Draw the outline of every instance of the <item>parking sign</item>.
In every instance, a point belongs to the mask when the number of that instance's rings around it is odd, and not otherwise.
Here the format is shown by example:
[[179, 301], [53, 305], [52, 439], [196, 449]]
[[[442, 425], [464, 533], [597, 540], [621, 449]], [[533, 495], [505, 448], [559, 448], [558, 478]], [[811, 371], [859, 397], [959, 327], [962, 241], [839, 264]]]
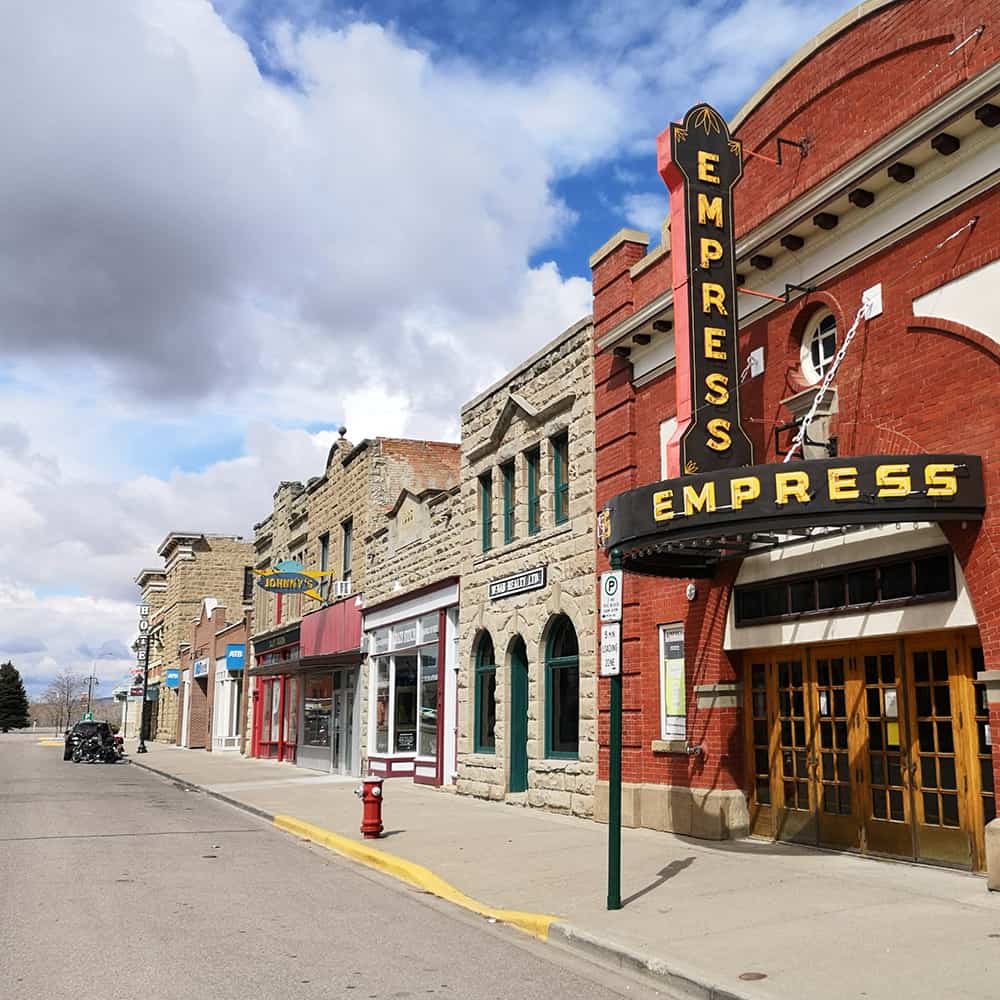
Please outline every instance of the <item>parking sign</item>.
[[620, 622], [622, 615], [622, 590], [623, 574], [621, 570], [602, 573], [600, 580], [600, 618], [602, 622]]

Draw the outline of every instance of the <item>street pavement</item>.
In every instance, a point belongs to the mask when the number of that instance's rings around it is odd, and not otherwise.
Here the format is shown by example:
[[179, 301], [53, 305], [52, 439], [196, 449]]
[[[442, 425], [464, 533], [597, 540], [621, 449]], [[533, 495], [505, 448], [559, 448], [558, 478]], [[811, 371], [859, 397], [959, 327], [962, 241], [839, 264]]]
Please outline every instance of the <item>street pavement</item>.
[[511, 928], [495, 926], [285, 834], [256, 817], [130, 765], [77, 765], [63, 761], [59, 746], [43, 746], [36, 734], [0, 736], [0, 995], [6, 1000], [240, 1000], [427, 997], [603, 1000], [657, 995], [648, 987], [537, 942]]
[[[427, 868], [469, 896], [489, 906], [558, 916], [549, 939], [576, 946], [585, 937], [605, 960], [631, 963], [634, 958], [681, 977], [694, 997], [792, 998], [796, 1000], [996, 998], [1000, 993], [1000, 894], [989, 894], [983, 876], [750, 840], [718, 844], [643, 830], [623, 830], [622, 911], [606, 911], [607, 826], [536, 810], [478, 801], [396, 779], [385, 784], [384, 814], [387, 836], [377, 847]], [[267, 814], [284, 814], [359, 841], [360, 806], [352, 791], [358, 781], [318, 775], [290, 765], [151, 744], [144, 763]], [[676, 978], [667, 987], [677, 993], [686, 985]]]

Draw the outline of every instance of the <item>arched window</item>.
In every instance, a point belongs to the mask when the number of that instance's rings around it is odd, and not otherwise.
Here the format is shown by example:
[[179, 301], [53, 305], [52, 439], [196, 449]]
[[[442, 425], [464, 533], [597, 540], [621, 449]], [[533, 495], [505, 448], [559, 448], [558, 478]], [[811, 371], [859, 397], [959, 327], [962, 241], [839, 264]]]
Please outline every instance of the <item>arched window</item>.
[[546, 696], [545, 729], [546, 756], [552, 758], [577, 758], [579, 750], [579, 660], [577, 635], [570, 619], [561, 614], [551, 624], [546, 644], [545, 667]]
[[474, 710], [474, 751], [481, 753], [495, 753], [496, 695], [496, 659], [492, 639], [489, 633], [484, 631], [480, 636], [477, 643], [475, 657]]
[[809, 321], [803, 334], [800, 358], [803, 375], [812, 384], [820, 382], [827, 372], [836, 354], [837, 348], [837, 335], [836, 320], [833, 314], [827, 310], [822, 310]]

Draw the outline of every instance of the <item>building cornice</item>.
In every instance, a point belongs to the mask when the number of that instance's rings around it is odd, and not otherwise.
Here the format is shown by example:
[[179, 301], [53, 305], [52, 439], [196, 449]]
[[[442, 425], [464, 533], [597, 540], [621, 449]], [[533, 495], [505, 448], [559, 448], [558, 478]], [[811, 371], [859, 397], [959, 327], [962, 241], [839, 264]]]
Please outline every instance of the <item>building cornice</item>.
[[[746, 263], [757, 250], [804, 220], [810, 218], [839, 197], [860, 186], [873, 174], [899, 159], [906, 151], [940, 129], [946, 123], [970, 111], [1000, 89], [1000, 62], [947, 94], [934, 104], [925, 109], [822, 182], [803, 194], [736, 241], [735, 252], [737, 264]], [[672, 307], [674, 290], [668, 289], [598, 337], [596, 343], [598, 351], [607, 351]], [[851, 215], [867, 211], [861, 208], [852, 210]], [[908, 234], [901, 230], [897, 240]], [[754, 317], [761, 315], [762, 310], [755, 310]]]

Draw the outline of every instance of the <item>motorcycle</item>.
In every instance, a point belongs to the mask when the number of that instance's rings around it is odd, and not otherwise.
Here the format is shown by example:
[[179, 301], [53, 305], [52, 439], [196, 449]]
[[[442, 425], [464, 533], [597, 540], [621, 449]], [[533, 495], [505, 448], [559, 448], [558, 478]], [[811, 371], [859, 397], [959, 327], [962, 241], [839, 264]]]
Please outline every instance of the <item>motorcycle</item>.
[[122, 758], [122, 752], [114, 741], [106, 743], [101, 741], [97, 736], [91, 736], [79, 743], [74, 750], [72, 759], [74, 763], [116, 763]]

